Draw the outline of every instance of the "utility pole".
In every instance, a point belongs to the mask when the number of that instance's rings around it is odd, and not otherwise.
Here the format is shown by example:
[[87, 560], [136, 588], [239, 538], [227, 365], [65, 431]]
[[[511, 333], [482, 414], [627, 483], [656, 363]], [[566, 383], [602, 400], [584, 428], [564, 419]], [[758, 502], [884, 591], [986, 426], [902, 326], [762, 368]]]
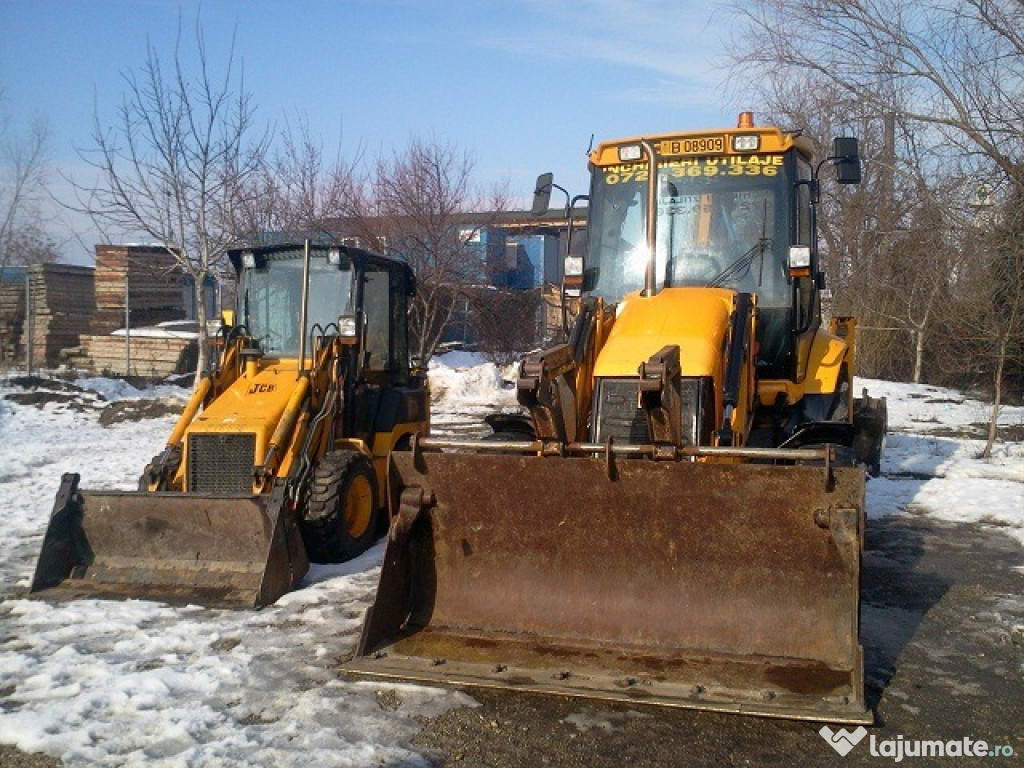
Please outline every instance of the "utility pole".
[[125, 376], [131, 376], [131, 338], [130, 315], [130, 297], [129, 286], [128, 271], [126, 268], [125, 283]]
[[880, 238], [878, 256], [883, 263], [887, 263], [891, 253], [893, 236], [896, 226], [896, 220], [894, 208], [895, 200], [895, 165], [896, 161], [895, 138], [895, 112], [889, 111], [883, 114], [883, 144], [881, 162], [881, 203], [879, 207], [879, 226]]
[[25, 309], [24, 328], [26, 364], [27, 376], [32, 376], [32, 371], [34, 350], [33, 347], [33, 325], [31, 279], [31, 267], [26, 267], [25, 278]]

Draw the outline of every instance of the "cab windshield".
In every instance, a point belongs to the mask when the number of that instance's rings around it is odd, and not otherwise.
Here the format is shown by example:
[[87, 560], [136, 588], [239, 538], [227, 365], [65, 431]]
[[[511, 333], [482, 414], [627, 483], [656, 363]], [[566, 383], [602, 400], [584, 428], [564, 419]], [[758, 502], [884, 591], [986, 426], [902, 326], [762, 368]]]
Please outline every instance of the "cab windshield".
[[[657, 186], [656, 273], [657, 288], [680, 286], [715, 286], [758, 294], [760, 306], [788, 307], [792, 297], [787, 282], [786, 261], [791, 241], [786, 191], [792, 189], [781, 154], [744, 157], [686, 159], [659, 163]], [[644, 164], [595, 167], [590, 203], [589, 237], [592, 250], [586, 267], [598, 269], [593, 293], [615, 303], [629, 292], [643, 289], [647, 257], [646, 231], [648, 166]]]
[[[243, 316], [253, 338], [257, 340], [265, 354], [274, 357], [297, 357], [299, 346], [299, 328], [302, 300], [303, 254], [301, 250], [270, 255], [264, 266], [246, 269], [243, 276]], [[352, 314], [352, 264], [343, 257], [341, 265], [328, 263], [326, 256], [312, 256], [311, 260], [307, 317], [307, 327], [312, 331], [316, 325], [325, 330], [329, 324], [336, 324], [340, 315]]]

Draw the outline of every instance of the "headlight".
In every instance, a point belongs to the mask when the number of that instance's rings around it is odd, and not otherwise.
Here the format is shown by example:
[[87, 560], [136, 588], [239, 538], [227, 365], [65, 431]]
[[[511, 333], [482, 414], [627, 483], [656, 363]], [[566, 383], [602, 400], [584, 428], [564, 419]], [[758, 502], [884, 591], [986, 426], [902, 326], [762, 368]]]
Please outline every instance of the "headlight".
[[255, 260], [255, 254], [251, 251], [243, 251], [241, 258], [243, 266], [250, 269], [255, 268], [256, 265]]
[[340, 316], [338, 320], [339, 336], [353, 338], [356, 336], [356, 320], [355, 316]]
[[332, 247], [328, 249], [327, 254], [327, 260], [329, 264], [334, 265], [339, 265], [341, 260], [341, 256], [340, 249]]
[[623, 146], [620, 146], [618, 150], [619, 162], [633, 162], [641, 160], [643, 156], [643, 151], [641, 145], [627, 145]]
[[810, 267], [811, 259], [811, 250], [809, 246], [797, 246], [795, 245], [790, 247], [789, 254], [789, 268], [792, 270], [805, 269]]
[[743, 152], [756, 151], [759, 147], [759, 135], [744, 135], [734, 136], [732, 142], [734, 151]]
[[566, 256], [564, 264], [564, 274], [570, 277], [575, 276], [579, 276], [583, 274], [583, 258], [578, 256]]

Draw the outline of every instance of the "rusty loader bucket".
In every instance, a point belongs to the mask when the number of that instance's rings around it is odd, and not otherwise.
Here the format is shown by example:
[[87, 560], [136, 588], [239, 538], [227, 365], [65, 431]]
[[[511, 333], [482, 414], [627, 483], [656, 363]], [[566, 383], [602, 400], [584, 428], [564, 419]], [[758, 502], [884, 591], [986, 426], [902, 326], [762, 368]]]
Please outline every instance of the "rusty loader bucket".
[[285, 511], [283, 486], [264, 496], [92, 491], [78, 489], [79, 475], [65, 474], [53, 509], [31, 587], [31, 593], [43, 599], [74, 597], [132, 597], [211, 606], [256, 607], [272, 603], [300, 580], [309, 567], [298, 530]]
[[768, 716], [847, 723], [871, 722], [863, 697], [861, 649], [858, 640], [859, 582], [864, 520], [864, 477], [860, 470], [821, 467], [498, 454], [418, 452], [393, 452], [391, 469], [392, 527], [375, 601], [368, 612], [357, 653], [342, 669], [360, 676], [500, 688]]

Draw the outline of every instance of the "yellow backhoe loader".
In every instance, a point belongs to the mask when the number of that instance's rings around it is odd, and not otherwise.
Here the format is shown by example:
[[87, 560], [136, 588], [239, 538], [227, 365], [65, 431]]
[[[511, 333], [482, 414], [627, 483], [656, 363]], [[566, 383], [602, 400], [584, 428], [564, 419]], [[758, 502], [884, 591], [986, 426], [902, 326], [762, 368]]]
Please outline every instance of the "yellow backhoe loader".
[[238, 279], [238, 307], [219, 337], [222, 348], [216, 369], [201, 380], [162, 450], [144, 469], [136, 492], [92, 491], [79, 488], [79, 474], [64, 474], [36, 567], [30, 593], [41, 598], [76, 596], [140, 597], [205, 604], [254, 607], [269, 604], [298, 584], [310, 562], [343, 562], [365, 550], [384, 527], [386, 459], [393, 446], [429, 429], [429, 400], [425, 377], [410, 371], [407, 349], [406, 305], [416, 286], [410, 268], [405, 263], [344, 246], [315, 246], [308, 243], [229, 251]]
[[[392, 523], [378, 590], [346, 672], [359, 676], [491, 687], [788, 718], [867, 723], [858, 628], [860, 570], [865, 518], [865, 468], [877, 473], [886, 425], [884, 400], [853, 396], [855, 323], [847, 317], [821, 321], [822, 280], [815, 226], [819, 168], [834, 165], [840, 183], [860, 181], [856, 139], [836, 139], [831, 156], [815, 166], [809, 140], [773, 127], [757, 127], [745, 112], [737, 128], [607, 141], [593, 150], [585, 249], [571, 248], [565, 264], [564, 293], [580, 298], [569, 341], [521, 361], [517, 398], [530, 417], [530, 440], [508, 434], [481, 441], [424, 438], [391, 455], [389, 483]], [[553, 183], [549, 173], [539, 178], [534, 213], [546, 212]]]

